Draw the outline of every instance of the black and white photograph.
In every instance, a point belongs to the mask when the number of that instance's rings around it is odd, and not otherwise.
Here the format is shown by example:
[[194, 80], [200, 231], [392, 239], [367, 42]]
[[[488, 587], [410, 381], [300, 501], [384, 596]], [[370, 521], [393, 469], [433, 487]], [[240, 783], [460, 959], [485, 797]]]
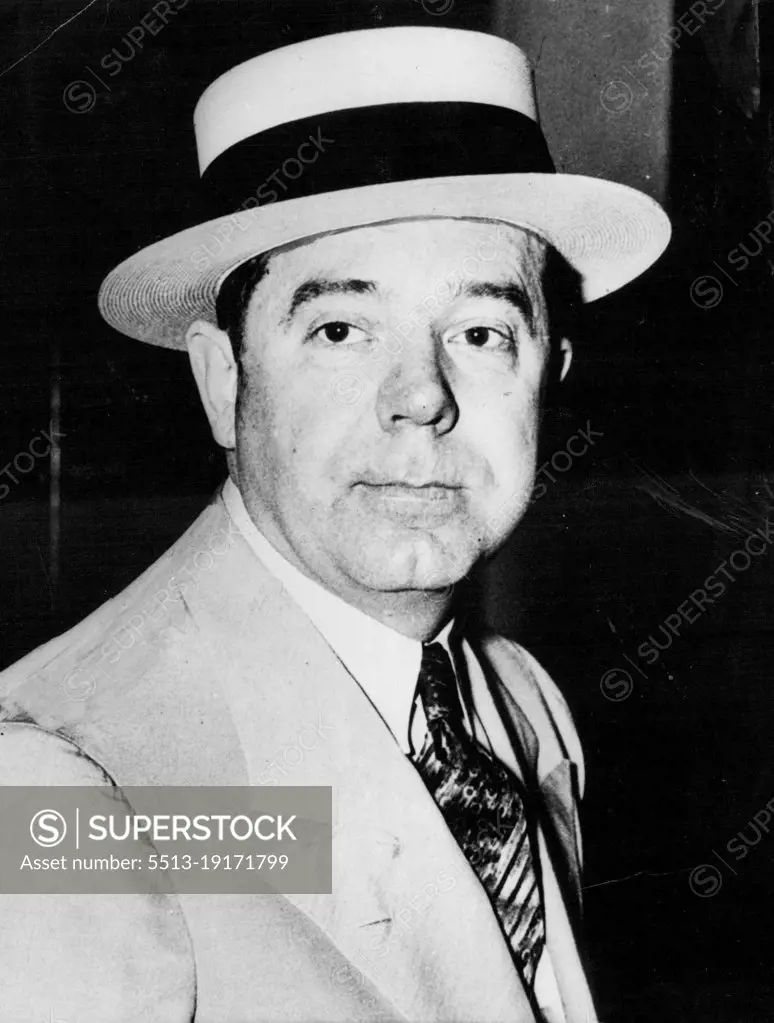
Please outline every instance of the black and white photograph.
[[774, 1018], [774, 668], [774, 10], [756, 0], [0, 0], [0, 307], [0, 1023], [770, 1023]]

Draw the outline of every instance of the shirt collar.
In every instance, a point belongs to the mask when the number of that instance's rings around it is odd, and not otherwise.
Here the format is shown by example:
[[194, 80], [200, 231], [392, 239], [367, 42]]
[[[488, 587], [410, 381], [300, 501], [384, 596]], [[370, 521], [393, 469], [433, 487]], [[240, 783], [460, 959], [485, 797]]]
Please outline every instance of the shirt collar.
[[[224, 486], [222, 495], [228, 511], [247, 542], [266, 569], [275, 576], [310, 619], [363, 690], [405, 753], [411, 752], [409, 732], [422, 654], [422, 644], [382, 624], [346, 602], [303, 573], [284, 558], [258, 530], [249, 515], [237, 486], [229, 477]], [[449, 651], [448, 639], [453, 623], [449, 622], [435, 639]]]

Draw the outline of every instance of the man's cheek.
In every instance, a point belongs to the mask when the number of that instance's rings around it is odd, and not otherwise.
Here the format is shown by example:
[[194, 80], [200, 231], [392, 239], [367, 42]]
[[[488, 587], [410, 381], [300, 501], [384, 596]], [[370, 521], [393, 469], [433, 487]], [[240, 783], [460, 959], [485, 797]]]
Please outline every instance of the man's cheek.
[[324, 524], [324, 517], [338, 512], [340, 500], [348, 495], [350, 484], [358, 466], [362, 467], [353, 451], [358, 439], [355, 429], [338, 422], [335, 416], [321, 419], [304, 418], [303, 422], [296, 423], [288, 434], [286, 442], [288, 453], [285, 470], [289, 483], [296, 492], [296, 500], [308, 509], [315, 507], [322, 517], [317, 524], [321, 528]]
[[291, 413], [294, 443], [305, 459], [325, 475], [338, 475], [348, 466], [363, 469], [373, 468], [374, 457], [373, 450], [376, 427], [373, 407], [366, 407], [364, 403], [350, 407], [341, 407], [331, 400], [303, 405], [298, 399]]
[[534, 483], [534, 455], [522, 451], [511, 451], [511, 457], [499, 460], [493, 467], [495, 472], [496, 484], [486, 492], [477, 513], [477, 519], [484, 522], [484, 539], [493, 546], [505, 540], [519, 522], [526, 509]]
[[[489, 491], [500, 490], [501, 496], [510, 495], [518, 487], [523, 487], [536, 468], [538, 441], [538, 416], [537, 407], [525, 406], [520, 400], [517, 408], [509, 407], [507, 402], [483, 404], [481, 417], [477, 424], [475, 446], [479, 455], [490, 467], [492, 485]], [[496, 499], [497, 495], [492, 493], [490, 499]]]

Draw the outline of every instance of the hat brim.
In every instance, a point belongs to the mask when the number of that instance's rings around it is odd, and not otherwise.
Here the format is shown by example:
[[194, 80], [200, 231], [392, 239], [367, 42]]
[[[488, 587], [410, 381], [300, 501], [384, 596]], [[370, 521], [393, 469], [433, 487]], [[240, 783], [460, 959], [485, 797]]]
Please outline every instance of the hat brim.
[[374, 185], [285, 201], [235, 212], [185, 230], [145, 248], [115, 267], [102, 283], [98, 300], [101, 315], [112, 327], [132, 338], [168, 348], [186, 349], [185, 334], [192, 321], [202, 318], [215, 322], [215, 301], [222, 280], [236, 267], [257, 254], [322, 234], [398, 220], [430, 217], [500, 221], [535, 233], [557, 249], [580, 275], [584, 301], [594, 301], [624, 286], [648, 269], [667, 247], [671, 234], [670, 221], [660, 206], [646, 195], [623, 185], [587, 176], [556, 174], [498, 174], [494, 175], [426, 179]]

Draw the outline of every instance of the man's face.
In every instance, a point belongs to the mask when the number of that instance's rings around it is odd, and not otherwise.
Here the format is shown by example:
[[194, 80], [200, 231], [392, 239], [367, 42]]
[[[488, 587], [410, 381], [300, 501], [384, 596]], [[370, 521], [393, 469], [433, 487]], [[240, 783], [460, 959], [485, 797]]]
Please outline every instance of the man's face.
[[479, 558], [501, 546], [523, 514], [534, 482], [540, 390], [549, 352], [541, 278], [546, 245], [517, 228], [473, 221], [426, 219], [346, 231], [276, 252], [248, 307], [237, 417], [237, 459], [240, 487], [253, 521], [289, 559], [337, 593], [442, 589], [465, 576]]

